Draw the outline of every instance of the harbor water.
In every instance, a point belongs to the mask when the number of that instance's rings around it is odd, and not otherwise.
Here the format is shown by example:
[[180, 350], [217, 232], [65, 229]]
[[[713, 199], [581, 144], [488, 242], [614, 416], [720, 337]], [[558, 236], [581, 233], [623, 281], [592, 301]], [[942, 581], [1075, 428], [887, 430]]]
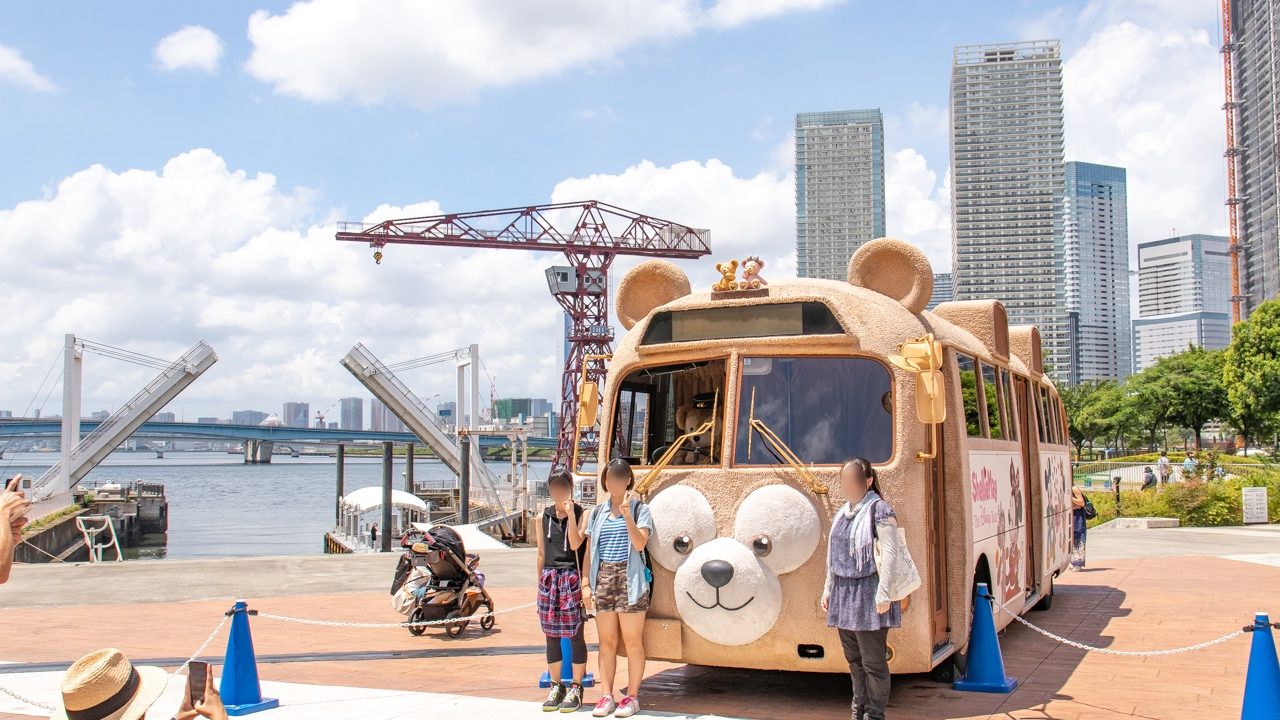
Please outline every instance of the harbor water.
[[[276, 455], [270, 464], [246, 465], [240, 455], [221, 452], [166, 452], [164, 459], [145, 452], [113, 453], [84, 479], [84, 484], [155, 482], [164, 484], [169, 507], [168, 536], [149, 535], [143, 547], [128, 551], [126, 557], [151, 558], [207, 558], [322, 554], [324, 533], [333, 528], [335, 519], [336, 461], [333, 457], [313, 456], [292, 457]], [[382, 458], [347, 456], [345, 460], [345, 491], [382, 485]], [[57, 460], [57, 453], [6, 453], [0, 464], [0, 477], [8, 478], [17, 473], [37, 477]], [[453, 482], [454, 474], [442, 463], [417, 457], [414, 466], [415, 480]], [[399, 457], [394, 461], [393, 488], [404, 489], [405, 458]], [[530, 480], [545, 480], [548, 463], [530, 462]], [[509, 462], [488, 463], [498, 477], [504, 477], [511, 471]]]

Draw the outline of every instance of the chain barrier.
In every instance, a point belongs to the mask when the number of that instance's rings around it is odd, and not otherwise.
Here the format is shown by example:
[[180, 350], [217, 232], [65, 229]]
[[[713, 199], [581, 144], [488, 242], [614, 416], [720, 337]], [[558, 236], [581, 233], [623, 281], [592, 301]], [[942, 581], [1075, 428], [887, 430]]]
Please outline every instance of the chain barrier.
[[464, 617], [450, 618], [441, 620], [393, 623], [366, 623], [320, 620], [279, 615], [261, 611], [257, 611], [257, 617], [298, 624], [317, 626], [368, 629], [377, 629], [419, 627], [449, 625], [523, 610], [533, 607], [537, 604], [532, 602], [503, 609]]
[[[214, 629], [192, 654], [170, 674], [169, 680], [179, 676], [189, 667], [190, 663], [200, 656], [205, 650], [216, 638], [231, 617], [228, 615], [223, 617]], [[53, 712], [58, 708], [22, 695], [0, 684], [0, 692], [22, 703], [48, 711]]]
[[1016, 621], [1042, 635], [1063, 644], [1086, 651], [1109, 655], [1132, 657], [1147, 657], [1173, 655], [1195, 651], [1235, 639], [1252, 630], [1251, 626], [1227, 634], [1211, 640], [1193, 645], [1169, 649], [1149, 651], [1126, 651], [1087, 645], [1058, 635], [1033, 624], [1014, 611], [1010, 610], [1008, 606], [1018, 600], [1003, 604], [997, 604], [993, 596], [988, 595], [983, 598], [992, 601], [993, 608], [1007, 613]]
[[55, 707], [26, 697], [14, 691], [9, 689], [0, 684], [0, 692], [13, 698], [19, 702], [29, 706], [36, 707], [51, 712], [57, 711]]

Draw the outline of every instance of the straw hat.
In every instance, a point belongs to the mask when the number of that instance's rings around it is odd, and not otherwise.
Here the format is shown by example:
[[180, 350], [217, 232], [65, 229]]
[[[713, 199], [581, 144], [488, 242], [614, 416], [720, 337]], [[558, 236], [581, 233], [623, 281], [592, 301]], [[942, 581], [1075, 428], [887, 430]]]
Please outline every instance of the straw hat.
[[164, 691], [169, 678], [168, 673], [157, 667], [134, 667], [121, 651], [112, 647], [95, 651], [79, 659], [69, 668], [60, 688], [62, 696], [60, 706], [51, 716], [51, 720], [139, 720]]

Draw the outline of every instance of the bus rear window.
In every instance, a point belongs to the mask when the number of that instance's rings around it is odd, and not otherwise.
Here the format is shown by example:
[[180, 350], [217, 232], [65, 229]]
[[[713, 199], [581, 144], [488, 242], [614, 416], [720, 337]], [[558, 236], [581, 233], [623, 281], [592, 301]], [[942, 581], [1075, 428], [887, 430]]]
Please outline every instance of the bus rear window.
[[848, 357], [750, 357], [742, 360], [734, 461], [739, 465], [763, 465], [784, 464], [749, 422], [753, 416], [771, 430], [806, 464], [835, 465], [852, 456], [862, 456], [874, 464], [890, 460], [893, 450], [893, 423], [890, 372], [879, 362], [868, 358]]
[[821, 302], [799, 302], [730, 306], [658, 312], [652, 317], [640, 345], [706, 340], [811, 335], [844, 334], [843, 329], [828, 306]]

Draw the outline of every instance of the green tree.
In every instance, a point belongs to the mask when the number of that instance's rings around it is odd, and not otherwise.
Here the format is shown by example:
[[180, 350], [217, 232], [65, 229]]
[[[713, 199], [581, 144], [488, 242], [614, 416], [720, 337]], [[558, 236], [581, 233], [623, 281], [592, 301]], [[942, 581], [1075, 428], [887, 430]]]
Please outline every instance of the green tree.
[[1171, 423], [1187, 429], [1194, 434], [1196, 448], [1201, 447], [1201, 433], [1206, 423], [1229, 416], [1229, 408], [1224, 380], [1225, 350], [1207, 350], [1191, 345], [1186, 351], [1158, 359], [1156, 363], [1141, 374], [1143, 381], [1140, 385], [1148, 393], [1148, 401], [1163, 405], [1165, 418]]
[[1078, 456], [1082, 454], [1085, 445], [1091, 443], [1098, 435], [1098, 429], [1090, 424], [1085, 414], [1086, 407], [1097, 390], [1098, 381], [1088, 381], [1074, 386], [1066, 386], [1058, 388], [1067, 418], [1068, 424], [1068, 433], [1071, 441], [1076, 448]]
[[1244, 321], [1234, 326], [1231, 344], [1225, 352], [1223, 377], [1229, 403], [1229, 421], [1244, 437], [1247, 444], [1275, 426], [1276, 417], [1280, 414], [1280, 300], [1270, 300], [1263, 303]]
[[1148, 448], [1156, 449], [1158, 435], [1171, 424], [1170, 409], [1172, 405], [1167, 388], [1162, 381], [1163, 375], [1152, 366], [1129, 378], [1125, 385], [1126, 391], [1126, 406], [1134, 416], [1136, 428], [1146, 437]]

